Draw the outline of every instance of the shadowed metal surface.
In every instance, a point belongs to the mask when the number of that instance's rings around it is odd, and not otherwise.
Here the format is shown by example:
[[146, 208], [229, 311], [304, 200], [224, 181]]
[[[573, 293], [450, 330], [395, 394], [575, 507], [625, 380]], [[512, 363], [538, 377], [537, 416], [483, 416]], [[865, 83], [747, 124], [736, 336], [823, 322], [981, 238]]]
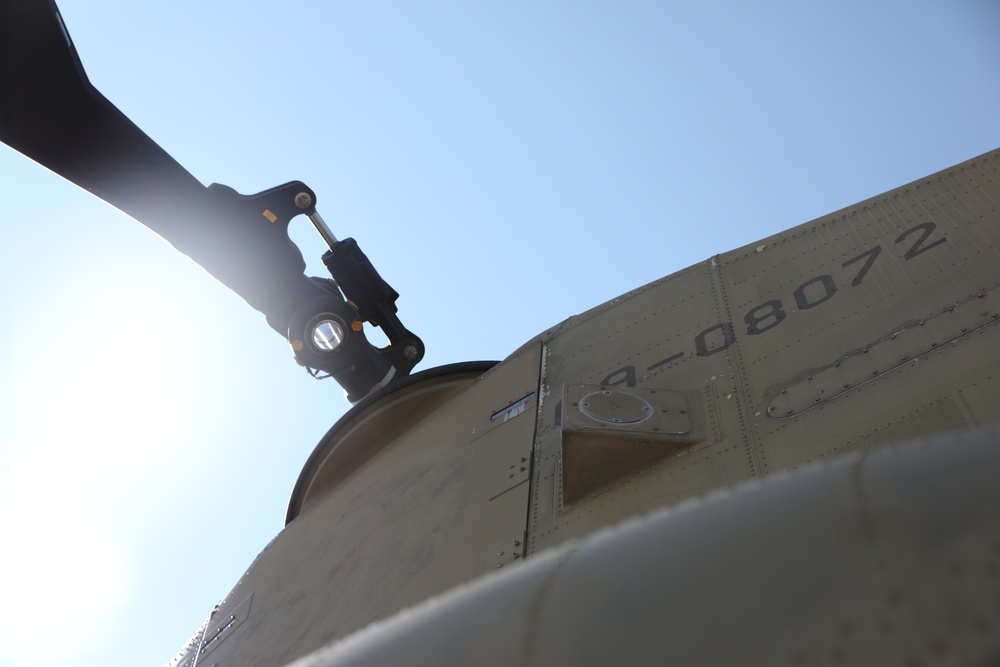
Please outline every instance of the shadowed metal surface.
[[374, 626], [345, 641], [294, 663], [294, 667], [336, 667], [396, 664], [421, 665], [663, 665], [993, 664], [1000, 655], [1000, 616], [995, 602], [1000, 591], [1000, 489], [995, 482], [1000, 463], [1000, 430], [944, 437], [853, 455], [654, 514], [544, 553], [515, 570], [469, 585]]
[[[981, 590], [996, 585], [998, 539], [995, 432], [880, 452], [882, 446], [916, 437], [999, 426], [1000, 363], [995, 289], [1000, 283], [998, 150], [889, 193], [703, 262], [613, 300], [545, 332], [480, 377], [479, 370], [373, 398], [328, 434], [300, 478], [289, 525], [258, 558], [213, 616], [202, 642], [212, 642], [206, 665], [281, 665], [479, 576], [527, 559], [525, 569], [427, 605], [345, 644], [336, 661], [358, 658], [361, 664], [587, 664], [659, 662], [668, 657], [687, 664], [853, 664], [872, 657], [983, 655], [997, 647], [979, 636], [998, 621]], [[687, 501], [689, 505], [595, 537], [593, 533]], [[866, 452], [786, 479], [773, 479], [853, 452]]]

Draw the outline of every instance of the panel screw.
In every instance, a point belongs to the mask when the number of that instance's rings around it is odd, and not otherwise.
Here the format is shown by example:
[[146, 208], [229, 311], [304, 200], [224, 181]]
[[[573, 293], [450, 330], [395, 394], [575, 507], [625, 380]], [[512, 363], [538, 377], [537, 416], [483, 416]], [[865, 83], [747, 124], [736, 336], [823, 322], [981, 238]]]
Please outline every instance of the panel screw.
[[409, 345], [404, 348], [403, 355], [408, 360], [412, 360], [417, 357], [418, 353], [416, 346]]
[[312, 204], [312, 198], [308, 193], [304, 192], [299, 192], [295, 197], [294, 202], [297, 207], [304, 210], [309, 208]]

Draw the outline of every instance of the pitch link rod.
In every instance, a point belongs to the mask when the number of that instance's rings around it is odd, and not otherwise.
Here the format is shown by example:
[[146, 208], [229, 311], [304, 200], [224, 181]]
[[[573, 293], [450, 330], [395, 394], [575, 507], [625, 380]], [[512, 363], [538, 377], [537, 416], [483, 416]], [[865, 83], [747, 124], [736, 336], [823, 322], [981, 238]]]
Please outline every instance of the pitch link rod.
[[300, 192], [295, 198], [295, 203], [297, 207], [305, 212], [315, 228], [329, 248], [333, 251], [334, 245], [338, 243], [337, 239], [315, 208], [313, 198], [308, 192]]
[[314, 211], [308, 214], [310, 220], [330, 249], [333, 249], [338, 240], [326, 224], [318, 212], [314, 210]]

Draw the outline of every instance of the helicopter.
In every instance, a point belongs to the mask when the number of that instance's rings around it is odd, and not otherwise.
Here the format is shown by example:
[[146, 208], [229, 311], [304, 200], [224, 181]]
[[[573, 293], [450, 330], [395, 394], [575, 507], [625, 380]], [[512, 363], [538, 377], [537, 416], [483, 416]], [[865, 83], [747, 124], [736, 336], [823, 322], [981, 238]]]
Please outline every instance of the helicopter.
[[[714, 348], [706, 347], [713, 341], [710, 337], [714, 334], [722, 336], [715, 341], [721, 341], [724, 345], [727, 341], [727, 331], [724, 327], [715, 329], [699, 339], [698, 334], [703, 333], [710, 326], [715, 326], [719, 324], [718, 322], [706, 323], [706, 327], [700, 331], [693, 331], [691, 339], [688, 343], [690, 348], [695, 351], [688, 350], [688, 355], [696, 355], [699, 350], [709, 351]], [[793, 303], [798, 304], [798, 300], [795, 295], [802, 294], [801, 298], [806, 300], [807, 305], [812, 302], [807, 300], [813, 296], [813, 290], [819, 288], [826, 289], [827, 291], [820, 294], [825, 294], [829, 292], [826, 281], [825, 283], [822, 279], [818, 282], [806, 285], [804, 280], [799, 284], [790, 286], [797, 289], [789, 290], [789, 294], [775, 299], [768, 299], [767, 302], [782, 301], [783, 306], [788, 303]], [[621, 377], [608, 377], [602, 379], [607, 379], [611, 382], [623, 379], [625, 380], [624, 385], [628, 384], [630, 373], [628, 367], [632, 366], [637, 369], [645, 363], [645, 369], [662, 360], [660, 359], [651, 359], [649, 360], [642, 360], [636, 363], [630, 364], [625, 364], [618, 368], [609, 370], [618, 371]], [[906, 241], [916, 241], [926, 231], [926, 227], [914, 231], [907, 237], [903, 241], [904, 245]], [[940, 239], [936, 236], [930, 235], [914, 252], [920, 251], [922, 248], [934, 243]], [[879, 245], [884, 251], [879, 251], [879, 256], [875, 259], [884, 261], [888, 258], [888, 254], [883, 255], [882, 252], [888, 252], [884, 249], [889, 247], [893, 242], [894, 237], [885, 245]], [[860, 258], [857, 263], [851, 267], [863, 268], [871, 255]], [[214, 645], [221, 648], [213, 649], [215, 656], [219, 656], [225, 644], [217, 639]], [[772, 306], [770, 313], [770, 321], [773, 322], [779, 318], [778, 311]], [[505, 406], [497, 406], [505, 410], [513, 406], [515, 411], [517, 409], [515, 401]], [[941, 251], [943, 247], [941, 244], [933, 247], [928, 253]], [[787, 317], [782, 319], [781, 327], [792, 322]], [[824, 301], [823, 304], [815, 306], [818, 308], [828, 303], [833, 304], [833, 299], [837, 297], [834, 295], [829, 302]], [[531, 407], [530, 401], [535, 399], [529, 399], [529, 403], [524, 404], [520, 407]], [[762, 328], [771, 322], [761, 322], [760, 327]], [[874, 264], [870, 268], [880, 267], [882, 263]], [[903, 248], [904, 255], [912, 249]], [[866, 272], [865, 279], [875, 276], [872, 273], [870, 276]], [[838, 289], [842, 292], [844, 288], [842, 285], [837, 285]], [[742, 326], [749, 327], [745, 320], [740, 320], [743, 322]], [[513, 418], [510, 422], [512, 425], [517, 423]], [[760, 311], [755, 315], [762, 315], [764, 311]], [[701, 340], [702, 345], [699, 349], [699, 340]], [[832, 272], [831, 274], [817, 274], [820, 275], [828, 275], [833, 276]], [[796, 287], [802, 287], [801, 293]], [[869, 248], [865, 248], [861, 250], [872, 250]], [[516, 400], [521, 400], [525, 397], [520, 397]], [[520, 413], [517, 418], [521, 418], [522, 413]], [[916, 261], [917, 257], [913, 257], [913, 261]], [[930, 255], [923, 254], [925, 258]], [[225, 639], [226, 643], [231, 640]], [[764, 332], [760, 335], [763, 335], [768, 332]], [[502, 294], [497, 298], [502, 298]], [[603, 378], [595, 378], [599, 380]], [[600, 382], [596, 383], [600, 386]], [[498, 419], [502, 419], [501, 415]], [[834, 278], [835, 282], [838, 279]], [[769, 330], [773, 333], [775, 331]], [[938, 231], [937, 229], [932, 231]]]

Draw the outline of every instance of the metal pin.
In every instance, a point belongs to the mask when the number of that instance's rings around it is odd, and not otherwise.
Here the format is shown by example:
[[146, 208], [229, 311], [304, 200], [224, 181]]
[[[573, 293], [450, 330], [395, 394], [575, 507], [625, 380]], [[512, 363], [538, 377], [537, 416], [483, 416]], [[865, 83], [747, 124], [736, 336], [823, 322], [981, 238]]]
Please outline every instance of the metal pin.
[[333, 248], [338, 241], [332, 232], [326, 224], [318, 212], [314, 210], [314, 211], [308, 214], [310, 220], [328, 247]]
[[313, 202], [312, 198], [309, 193], [305, 192], [299, 192], [295, 197], [294, 202], [297, 207], [304, 210], [309, 208], [312, 206]]

